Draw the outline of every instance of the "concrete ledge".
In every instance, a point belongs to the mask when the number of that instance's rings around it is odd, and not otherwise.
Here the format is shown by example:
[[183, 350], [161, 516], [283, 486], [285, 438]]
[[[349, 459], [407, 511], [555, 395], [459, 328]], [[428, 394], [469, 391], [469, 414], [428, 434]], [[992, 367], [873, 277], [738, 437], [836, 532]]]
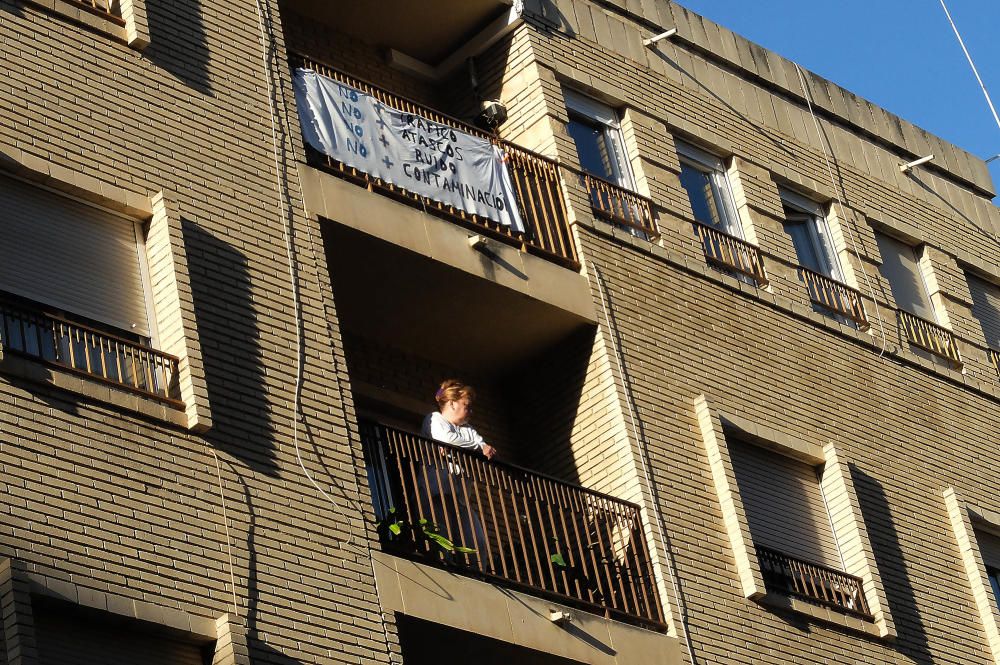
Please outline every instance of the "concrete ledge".
[[578, 273], [498, 241], [488, 240], [485, 253], [470, 247], [468, 240], [475, 232], [451, 223], [303, 164], [298, 167], [306, 207], [309, 212], [365, 233], [572, 313], [591, 323], [596, 323], [596, 315], [587, 279]]
[[[681, 661], [679, 642], [677, 638], [607, 619], [542, 599], [375, 551], [373, 558], [377, 588], [384, 609], [497, 639], [519, 646], [594, 665], [679, 665]], [[563, 610], [573, 615], [573, 621], [565, 628], [555, 624], [548, 618], [551, 609]]]
[[39, 7], [50, 13], [77, 23], [97, 32], [102, 33], [114, 39], [124, 42], [130, 42], [127, 32], [126, 27], [97, 13], [81, 8], [78, 4], [64, 0], [23, 0], [25, 3]]
[[73, 372], [27, 357], [8, 352], [4, 353], [0, 347], [0, 374], [68, 392], [89, 401], [101, 402], [111, 407], [128, 411], [138, 415], [158, 420], [177, 427], [189, 428], [189, 420], [184, 411], [150, 398], [138, 394], [123, 390], [96, 380], [90, 380]]

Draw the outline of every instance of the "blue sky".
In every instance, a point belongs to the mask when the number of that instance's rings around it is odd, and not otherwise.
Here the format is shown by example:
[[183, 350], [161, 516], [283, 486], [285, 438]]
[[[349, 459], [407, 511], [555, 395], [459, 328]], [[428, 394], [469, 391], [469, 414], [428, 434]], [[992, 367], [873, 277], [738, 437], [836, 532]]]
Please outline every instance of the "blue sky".
[[[1000, 152], [1000, 132], [938, 0], [677, 0], [680, 4], [762, 45], [984, 159]], [[995, 104], [1000, 109], [1000, 0], [945, 0]], [[1000, 157], [990, 164], [994, 182], [1000, 187]]]

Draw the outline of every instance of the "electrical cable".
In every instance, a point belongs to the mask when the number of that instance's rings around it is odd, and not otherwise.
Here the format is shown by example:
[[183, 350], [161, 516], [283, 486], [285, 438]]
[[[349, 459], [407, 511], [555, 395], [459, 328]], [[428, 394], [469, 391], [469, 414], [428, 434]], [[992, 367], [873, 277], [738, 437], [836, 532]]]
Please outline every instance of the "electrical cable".
[[603, 272], [597, 263], [591, 262], [594, 267], [597, 284], [601, 298], [603, 315], [611, 338], [612, 347], [624, 389], [633, 436], [640, 449], [640, 460], [645, 480], [650, 491], [656, 526], [666, 551], [666, 562], [672, 588], [676, 597], [688, 655], [692, 665], [696, 665], [688, 622], [688, 614], [686, 604], [681, 593], [674, 558], [673, 549], [665, 527], [665, 522], [659, 506], [658, 495], [650, 471], [651, 461], [647, 463], [649, 452], [645, 439], [640, 437], [635, 414], [636, 411], [631, 392], [631, 382], [628, 380], [621, 351], [617, 342], [618, 331], [616, 326], [612, 326], [604, 283]]
[[221, 470], [218, 457], [214, 449], [208, 448], [214, 458], [217, 474], [222, 510], [223, 521], [226, 538], [231, 582], [231, 587], [233, 598], [234, 616], [238, 618], [239, 614], [232, 550], [225, 499], [224, 488], [221, 476]]
[[[860, 253], [859, 245], [853, 231], [850, 220], [846, 217], [840, 196], [836, 196], [835, 201], [842, 224], [847, 230], [866, 283], [871, 298], [874, 305], [882, 342], [879, 357], [883, 358], [889, 344], [884, 324], [873, 284]], [[838, 187], [833, 171], [830, 152], [827, 148], [827, 144], [812, 103], [812, 94], [809, 89], [802, 71], [798, 63], [794, 63], [807, 106], [812, 118], [823, 152], [827, 172], [834, 191], [843, 193], [842, 187]]]
[[[291, 219], [287, 212], [285, 203], [290, 198], [281, 176], [281, 162], [277, 126], [280, 121], [275, 108], [275, 97], [278, 93], [268, 56], [274, 51], [275, 40], [269, 29], [271, 23], [265, 20], [265, 12], [261, 4], [262, 0], [255, 0], [262, 45], [262, 59], [267, 86], [278, 201], [282, 217], [282, 231], [285, 242], [289, 276], [292, 288], [293, 304], [296, 320], [296, 361], [292, 426], [293, 442], [298, 464], [313, 487], [337, 509], [342, 508], [316, 481], [306, 467], [302, 458], [298, 438], [298, 425], [302, 419], [301, 398], [303, 382], [304, 326], [297, 273], [294, 262], [294, 233]], [[380, 595], [375, 593], [387, 659], [391, 659], [391, 642]], [[371, 555], [370, 539], [366, 539], [368, 556], [374, 581], [376, 577], [374, 559]], [[311, 233], [308, 233], [313, 256], [314, 266], [318, 268], [318, 261]], [[286, 114], [282, 131], [287, 132], [288, 120]], [[287, 113], [287, 103], [282, 92], [283, 109]], [[293, 144], [291, 151], [293, 160], [297, 160]], [[360, 490], [355, 477], [355, 486], [359, 497]], [[317, 275], [322, 293], [322, 280]], [[348, 531], [348, 543], [353, 535]], [[300, 199], [304, 210], [305, 202]]]
[[990, 110], [997, 125], [1000, 129], [1000, 118], [986, 87], [971, 56], [944, 0], [940, 0], [941, 5], [965, 55], [984, 95]]

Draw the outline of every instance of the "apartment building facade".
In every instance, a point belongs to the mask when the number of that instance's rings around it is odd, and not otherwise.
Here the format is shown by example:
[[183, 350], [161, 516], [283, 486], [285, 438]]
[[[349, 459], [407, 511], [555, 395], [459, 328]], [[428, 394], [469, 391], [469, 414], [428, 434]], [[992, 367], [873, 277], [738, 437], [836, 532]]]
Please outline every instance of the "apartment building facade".
[[[0, 665], [64, 663], [426, 663], [457, 658], [486, 663], [1000, 663], [1000, 215], [983, 161], [667, 0], [557, 0], [357, 3], [281, 0], [214, 4], [191, 0], [4, 0], [0, 14], [3, 48], [0, 285]], [[440, 381], [455, 376], [477, 388], [473, 425], [501, 454], [492, 462], [419, 436]]]

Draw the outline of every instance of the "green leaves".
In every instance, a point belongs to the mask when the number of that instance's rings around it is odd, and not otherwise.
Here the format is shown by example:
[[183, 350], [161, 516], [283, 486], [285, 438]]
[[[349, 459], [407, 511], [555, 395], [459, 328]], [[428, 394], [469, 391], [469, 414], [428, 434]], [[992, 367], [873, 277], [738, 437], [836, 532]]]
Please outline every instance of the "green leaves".
[[429, 540], [446, 552], [472, 554], [476, 553], [475, 549], [455, 545], [451, 540], [437, 532], [434, 524], [425, 518], [421, 518], [418, 523], [425, 538]]

